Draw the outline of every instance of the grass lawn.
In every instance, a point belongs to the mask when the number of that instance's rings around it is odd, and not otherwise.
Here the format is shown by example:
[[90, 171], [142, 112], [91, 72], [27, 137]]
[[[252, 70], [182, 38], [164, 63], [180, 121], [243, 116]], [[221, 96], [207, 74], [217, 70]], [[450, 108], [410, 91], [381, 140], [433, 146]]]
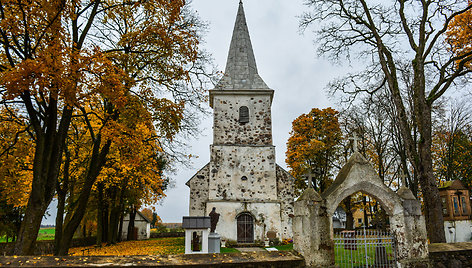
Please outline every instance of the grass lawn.
[[234, 248], [229, 248], [224, 247], [220, 248], [220, 253], [235, 253], [240, 252], [240, 251]]
[[[54, 240], [55, 232], [55, 228], [53, 227], [49, 227], [51, 228], [41, 228], [38, 234], [38, 236], [37, 240]], [[0, 243], [2, 242], [6, 242], [6, 237], [0, 237]]]
[[293, 250], [293, 243], [291, 243], [286, 245], [276, 246], [275, 248], [280, 251], [289, 251]]
[[[375, 247], [369, 246], [365, 249], [365, 245], [357, 245], [357, 250], [347, 250], [342, 247], [335, 247], [335, 263], [341, 267], [351, 267], [351, 259], [353, 267], [365, 267], [366, 264], [373, 265], [375, 261]], [[383, 258], [393, 259], [394, 255], [393, 250], [391, 246], [387, 246], [385, 249], [387, 255]], [[367, 259], [365, 256], [367, 252]]]

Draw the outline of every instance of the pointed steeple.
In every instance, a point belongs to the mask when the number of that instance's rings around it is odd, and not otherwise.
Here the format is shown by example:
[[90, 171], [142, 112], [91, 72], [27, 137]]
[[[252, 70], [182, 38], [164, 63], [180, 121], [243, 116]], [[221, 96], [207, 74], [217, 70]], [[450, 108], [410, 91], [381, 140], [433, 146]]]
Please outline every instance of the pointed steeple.
[[253, 89], [268, 89], [268, 87], [258, 74], [256, 63], [246, 20], [242, 1], [240, 1], [239, 8], [235, 24], [231, 43], [228, 55], [227, 63], [224, 76], [219, 82], [216, 87], [216, 89], [229, 90], [235, 90], [242, 89], [246, 90]]

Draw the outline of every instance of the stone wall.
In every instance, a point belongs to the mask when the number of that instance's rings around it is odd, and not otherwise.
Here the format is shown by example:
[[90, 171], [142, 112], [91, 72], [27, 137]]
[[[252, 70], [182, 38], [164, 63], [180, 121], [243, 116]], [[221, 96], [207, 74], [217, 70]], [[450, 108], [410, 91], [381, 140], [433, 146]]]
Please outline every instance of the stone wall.
[[294, 213], [293, 205], [295, 200], [293, 199], [294, 193], [294, 178], [286, 171], [278, 165], [276, 166], [277, 186], [278, 200], [280, 201], [281, 207], [280, 216], [282, 221], [281, 226], [281, 238], [293, 238], [292, 225], [292, 217]]
[[189, 212], [189, 216], [206, 216], [205, 212], [206, 206], [206, 202], [208, 199], [209, 174], [209, 168], [210, 164], [208, 163], [191, 178], [186, 184], [190, 189], [190, 197]]
[[[221, 145], [225, 144], [230, 145], [272, 145], [271, 110], [271, 95], [219, 95], [214, 97], [214, 122], [213, 129], [214, 137], [213, 144], [217, 145]], [[244, 106], [249, 107], [249, 122], [244, 124], [239, 123], [239, 107]]]
[[[34, 246], [33, 255], [39, 255], [54, 254], [54, 239], [49, 241], [37, 241]], [[84, 238], [78, 238], [72, 240], [71, 247], [81, 247], [94, 245], [96, 241], [96, 237], [88, 237]], [[6, 256], [13, 255], [14, 243], [0, 243], [0, 256]]]
[[454, 243], [448, 244], [444, 243], [438, 244], [433, 244], [429, 245], [429, 256], [432, 266], [430, 267], [441, 268], [463, 268], [472, 267], [472, 242], [466, 242], [462, 243]]
[[212, 145], [211, 150], [209, 196], [209, 201], [218, 200], [259, 201], [277, 201], [275, 157], [275, 146], [252, 147], [248, 146], [231, 146], [227, 145], [223, 146]]

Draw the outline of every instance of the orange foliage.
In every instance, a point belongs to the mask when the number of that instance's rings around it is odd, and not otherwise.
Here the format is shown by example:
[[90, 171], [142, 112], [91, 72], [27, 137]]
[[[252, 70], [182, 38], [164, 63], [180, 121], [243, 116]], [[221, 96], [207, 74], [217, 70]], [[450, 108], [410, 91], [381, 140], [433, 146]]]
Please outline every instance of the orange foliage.
[[[467, 57], [464, 62], [466, 67], [470, 69], [472, 68], [472, 0], [468, 0], [469, 10], [457, 16], [452, 20], [448, 26], [447, 35], [447, 42], [451, 45], [451, 49], [453, 53], [457, 56], [462, 57]], [[458, 59], [457, 62], [459, 65], [462, 59]]]
[[15, 207], [21, 207], [26, 205], [31, 190], [32, 176], [32, 159], [34, 155], [34, 150], [31, 150], [33, 142], [31, 138], [27, 133], [25, 119], [20, 117], [15, 111], [8, 111], [5, 109], [0, 109], [0, 142], [0, 195], [2, 199], [5, 199], [6, 203]]
[[308, 114], [303, 114], [293, 121], [292, 128], [289, 139], [287, 143], [286, 162], [290, 168], [291, 173], [296, 179], [296, 188], [301, 189], [306, 187], [303, 176], [312, 173], [318, 173], [318, 184], [320, 184], [320, 188], [326, 187], [329, 182], [330, 172], [333, 158], [336, 157], [337, 149], [342, 137], [342, 135], [338, 121], [338, 112], [331, 108], [320, 110], [315, 108]]
[[119, 256], [142, 255], [158, 255], [179, 254], [183, 254], [185, 249], [184, 242], [184, 238], [161, 238], [157, 239], [153, 239], [140, 241], [125, 241], [117, 244], [105, 246], [98, 248], [94, 246], [71, 248], [69, 251], [70, 254], [79, 256], [83, 255], [98, 256]]

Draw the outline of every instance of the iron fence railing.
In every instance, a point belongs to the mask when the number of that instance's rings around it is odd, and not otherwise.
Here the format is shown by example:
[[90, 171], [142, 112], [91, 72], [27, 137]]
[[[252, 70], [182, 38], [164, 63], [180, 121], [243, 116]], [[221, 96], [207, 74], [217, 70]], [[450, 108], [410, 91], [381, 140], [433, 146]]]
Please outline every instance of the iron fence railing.
[[340, 268], [349, 267], [353, 268], [356, 267], [396, 268], [396, 258], [395, 239], [390, 233], [377, 230], [364, 230], [348, 231], [343, 231], [334, 234], [335, 252], [335, 262]]

